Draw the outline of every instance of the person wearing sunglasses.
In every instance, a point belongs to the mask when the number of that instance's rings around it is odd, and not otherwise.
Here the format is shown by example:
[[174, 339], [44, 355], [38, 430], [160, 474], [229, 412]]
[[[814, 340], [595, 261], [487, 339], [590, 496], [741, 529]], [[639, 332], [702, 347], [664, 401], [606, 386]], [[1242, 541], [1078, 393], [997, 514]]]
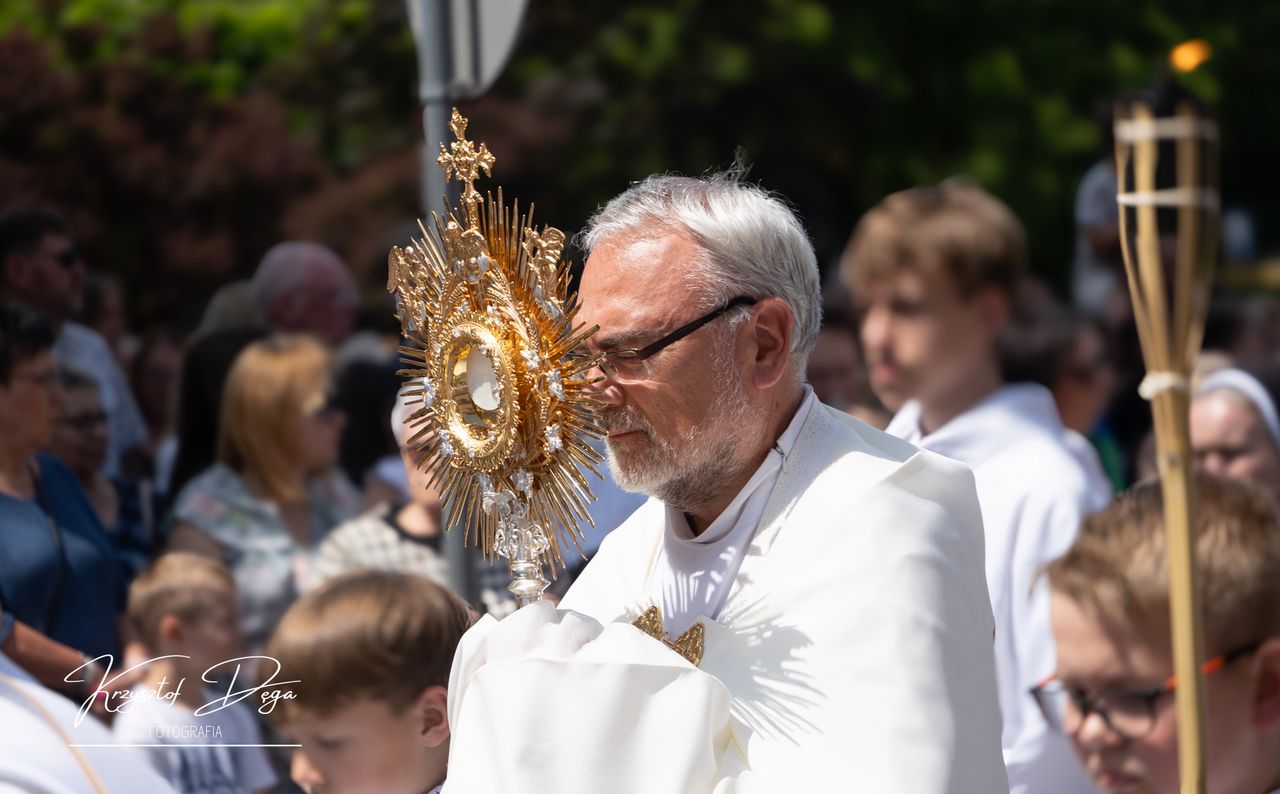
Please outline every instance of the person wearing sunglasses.
[[[819, 276], [815, 254], [799, 219], [783, 201], [732, 172], [704, 178], [653, 176], [633, 186], [597, 213], [581, 236], [588, 254], [581, 282], [579, 322], [600, 328], [580, 353], [592, 357], [610, 470], [619, 486], [651, 497], [602, 544], [556, 610], [543, 601], [497, 622], [483, 617], [459, 649], [450, 694], [450, 722], [458, 727], [450, 758], [450, 783], [462, 790], [501, 791], [503, 779], [530, 791], [865, 791], [928, 794], [1006, 791], [992, 646], [993, 621], [984, 578], [981, 518], [968, 469], [891, 437], [819, 401], [803, 378], [820, 322]], [[703, 636], [703, 652], [697, 668], [629, 624], [651, 604], [660, 608], [661, 630], [670, 638]], [[535, 724], [556, 726], [554, 744], [526, 729]]]
[[[1159, 481], [1147, 481], [1132, 488], [1110, 507], [1085, 521], [1073, 547], [1045, 569], [1051, 593], [1051, 619], [1057, 647], [1057, 670], [1029, 693], [1052, 728], [1068, 737], [1094, 786], [1105, 794], [1179, 792], [1175, 697], [1179, 683], [1173, 676], [1163, 501]], [[1207, 660], [1202, 668], [1207, 705], [1205, 736], [1210, 794], [1266, 794], [1280, 790], [1280, 521], [1263, 491], [1255, 485], [1199, 474], [1196, 478], [1196, 550]]]
[[236, 358], [227, 377], [221, 404], [217, 462], [188, 482], [176, 497], [171, 516], [170, 549], [203, 553], [225, 563], [233, 572], [240, 598], [240, 619], [246, 648], [256, 653], [288, 606], [314, 582], [314, 565], [319, 544], [334, 527], [359, 513], [359, 494], [337, 467], [340, 436], [346, 418], [331, 400], [331, 352], [319, 341], [303, 335], [275, 335], [249, 344]]
[[55, 334], [54, 357], [59, 365], [88, 373], [98, 381], [108, 421], [108, 449], [103, 471], [108, 476], [121, 475], [126, 454], [147, 440], [147, 428], [124, 373], [112, 349], [98, 332], [76, 321], [82, 308], [86, 265], [67, 222], [55, 213], [44, 209], [16, 208], [0, 214], [0, 298], [36, 311], [48, 321]]

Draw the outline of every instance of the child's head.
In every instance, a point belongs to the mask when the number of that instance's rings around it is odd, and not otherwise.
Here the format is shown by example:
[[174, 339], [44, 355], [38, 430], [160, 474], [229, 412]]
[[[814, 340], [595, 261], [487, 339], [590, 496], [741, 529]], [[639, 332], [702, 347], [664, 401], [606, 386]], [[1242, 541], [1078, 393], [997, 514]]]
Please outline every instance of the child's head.
[[142, 642], [153, 655], [183, 654], [191, 657], [189, 666], [200, 671], [242, 655], [235, 582], [225, 565], [203, 556], [182, 551], [163, 554], [134, 579], [129, 590], [127, 615]]
[[298, 601], [285, 613], [265, 652], [281, 664], [281, 679], [298, 681], [290, 686], [297, 699], [281, 701], [272, 715], [285, 734], [302, 746], [294, 755], [293, 776], [297, 783], [335, 792], [372, 791], [411, 794], [427, 790], [444, 780], [448, 750], [447, 685], [455, 649], [472, 620], [469, 608], [453, 594], [421, 576], [389, 571], [362, 571], [336, 578]]
[[[1101, 791], [1172, 792], [1179, 790], [1167, 566], [1162, 496], [1159, 482], [1146, 482], [1135, 487], [1102, 512], [1087, 520], [1071, 550], [1047, 567], [1052, 603], [1052, 624], [1057, 646], [1057, 678], [1037, 689], [1047, 719], [1069, 735], [1084, 766]], [[1195, 482], [1197, 501], [1196, 550], [1205, 641], [1209, 789], [1216, 794], [1262, 794], [1280, 786], [1280, 522], [1266, 496], [1250, 485], [1199, 475]]]
[[1002, 202], [975, 186], [949, 180], [936, 186], [912, 188], [889, 196], [861, 218], [844, 253], [840, 273], [862, 314], [862, 342], [873, 388], [883, 403], [893, 411], [914, 397], [927, 406], [946, 395], [980, 365], [995, 366], [997, 338], [1007, 322], [1013, 293], [1025, 265], [1025, 237], [1020, 223]]

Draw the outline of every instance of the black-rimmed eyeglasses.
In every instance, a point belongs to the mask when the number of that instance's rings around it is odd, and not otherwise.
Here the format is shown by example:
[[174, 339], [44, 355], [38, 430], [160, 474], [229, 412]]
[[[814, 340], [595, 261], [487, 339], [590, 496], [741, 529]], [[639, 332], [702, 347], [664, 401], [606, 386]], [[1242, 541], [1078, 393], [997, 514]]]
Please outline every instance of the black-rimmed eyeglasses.
[[660, 351], [691, 334], [722, 315], [738, 307], [754, 305], [758, 300], [747, 296], [737, 296], [720, 307], [697, 318], [644, 347], [616, 350], [603, 353], [599, 365], [602, 372], [613, 381], [620, 383], [631, 383], [647, 379], [650, 373], [647, 360]]

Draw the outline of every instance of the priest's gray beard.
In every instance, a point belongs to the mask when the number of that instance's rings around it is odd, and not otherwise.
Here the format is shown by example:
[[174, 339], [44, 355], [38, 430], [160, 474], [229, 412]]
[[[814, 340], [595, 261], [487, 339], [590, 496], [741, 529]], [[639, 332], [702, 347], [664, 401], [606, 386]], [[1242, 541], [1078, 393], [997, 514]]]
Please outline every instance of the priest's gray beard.
[[683, 512], [690, 513], [718, 498], [727, 482], [735, 482], [744, 466], [745, 450], [751, 443], [748, 419], [752, 411], [748, 396], [733, 361], [732, 352], [727, 352], [714, 362], [713, 373], [717, 397], [707, 422], [695, 427], [677, 439], [661, 438], [646, 417], [625, 407], [603, 414], [603, 424], [607, 432], [639, 431], [640, 439], [632, 437], [616, 448], [613, 442], [606, 442], [608, 463], [615, 481], [622, 489], [652, 496]]

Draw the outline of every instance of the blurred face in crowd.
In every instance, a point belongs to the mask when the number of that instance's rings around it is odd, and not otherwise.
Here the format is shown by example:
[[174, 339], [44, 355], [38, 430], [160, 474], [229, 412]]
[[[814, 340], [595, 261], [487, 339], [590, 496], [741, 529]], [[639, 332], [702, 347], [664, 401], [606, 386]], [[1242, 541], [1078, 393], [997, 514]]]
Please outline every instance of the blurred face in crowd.
[[[751, 443], [763, 432], [762, 417], [744, 387], [738, 355], [740, 333], [730, 325], [731, 311], [653, 355], [627, 377], [607, 378], [597, 385], [597, 394], [607, 405], [602, 413], [610, 471], [623, 489], [656, 496], [668, 504], [688, 510], [713, 500], [723, 483], [745, 467]], [[593, 250], [585, 266], [580, 293], [582, 308], [579, 318], [588, 326], [599, 324], [600, 332], [588, 342], [592, 349], [606, 352], [644, 347], [709, 312], [687, 285], [698, 281], [693, 263], [701, 252], [686, 235], [671, 233], [652, 239], [621, 238], [604, 241]]]
[[[1057, 649], [1057, 676], [1068, 690], [1077, 690], [1092, 699], [1102, 694], [1111, 724], [1093, 709], [1084, 715], [1069, 705], [1064, 727], [1087, 774], [1102, 794], [1163, 794], [1179, 791], [1176, 708], [1173, 693], [1162, 694], [1149, 705], [1132, 693], [1148, 693], [1162, 688], [1174, 673], [1168, 625], [1109, 627], [1092, 618], [1072, 599], [1057, 593], [1052, 596], [1051, 621]], [[1280, 695], [1276, 695], [1280, 641], [1274, 641], [1203, 678], [1209, 706], [1205, 737], [1209, 763], [1208, 792], [1264, 792], [1275, 784], [1274, 748], [1280, 721]], [[1234, 649], [1209, 647], [1205, 650], [1210, 658]]]
[[842, 328], [834, 327], [825, 327], [820, 330], [807, 364], [806, 377], [820, 401], [835, 407], [845, 408], [860, 400], [862, 387], [859, 372], [861, 358], [857, 342], [853, 334]]
[[354, 325], [358, 303], [358, 293], [355, 283], [344, 265], [326, 258], [307, 264], [299, 264], [299, 268], [305, 269], [306, 277], [299, 286], [275, 296], [268, 310], [268, 321], [275, 330], [290, 332], [309, 333], [331, 344], [338, 344], [349, 335]]
[[1253, 404], [1242, 396], [1228, 390], [1217, 390], [1198, 396], [1191, 405], [1190, 430], [1192, 446], [1198, 463], [1205, 471], [1219, 476], [1256, 482], [1280, 499], [1280, 452]]
[[0, 384], [0, 445], [12, 453], [29, 456], [48, 445], [54, 434], [63, 408], [63, 394], [58, 382], [56, 365], [50, 352], [46, 351], [28, 359], [16, 361], [12, 366], [7, 384]]
[[1053, 384], [1052, 391], [1064, 425], [1083, 434], [1090, 433], [1106, 411], [1115, 390], [1116, 372], [1107, 351], [1105, 339], [1097, 328], [1085, 324], [1079, 334], [1063, 369]]
[[346, 423], [345, 414], [335, 406], [331, 383], [326, 379], [319, 382], [309, 391], [300, 409], [298, 430], [295, 437], [298, 441], [300, 466], [308, 473], [320, 472], [335, 465], [339, 460], [341, 433]]
[[381, 700], [360, 699], [328, 716], [321, 716], [298, 710], [283, 732], [302, 747], [294, 751], [291, 778], [309, 794], [334, 794], [376, 792], [380, 794], [422, 794], [444, 780], [449, 732], [445, 715], [445, 688], [433, 685], [399, 714]]
[[108, 444], [108, 428], [107, 419], [98, 390], [90, 387], [64, 389], [64, 407], [49, 447], [50, 451], [83, 479], [91, 476], [100, 469], [106, 457]]
[[71, 238], [58, 233], [46, 233], [31, 253], [11, 255], [7, 270], [7, 282], [18, 300], [43, 313], [53, 322], [62, 322], [75, 316], [80, 310], [83, 300], [83, 285], [86, 272], [85, 264]]
[[994, 288], [979, 289], [972, 297], [963, 296], [949, 277], [939, 271], [903, 270], [875, 281], [857, 297], [863, 349], [873, 390], [888, 409], [897, 412], [908, 400], [917, 399], [927, 408], [941, 402], [979, 368], [988, 367], [994, 356], [994, 340], [1005, 318], [1003, 296]]

